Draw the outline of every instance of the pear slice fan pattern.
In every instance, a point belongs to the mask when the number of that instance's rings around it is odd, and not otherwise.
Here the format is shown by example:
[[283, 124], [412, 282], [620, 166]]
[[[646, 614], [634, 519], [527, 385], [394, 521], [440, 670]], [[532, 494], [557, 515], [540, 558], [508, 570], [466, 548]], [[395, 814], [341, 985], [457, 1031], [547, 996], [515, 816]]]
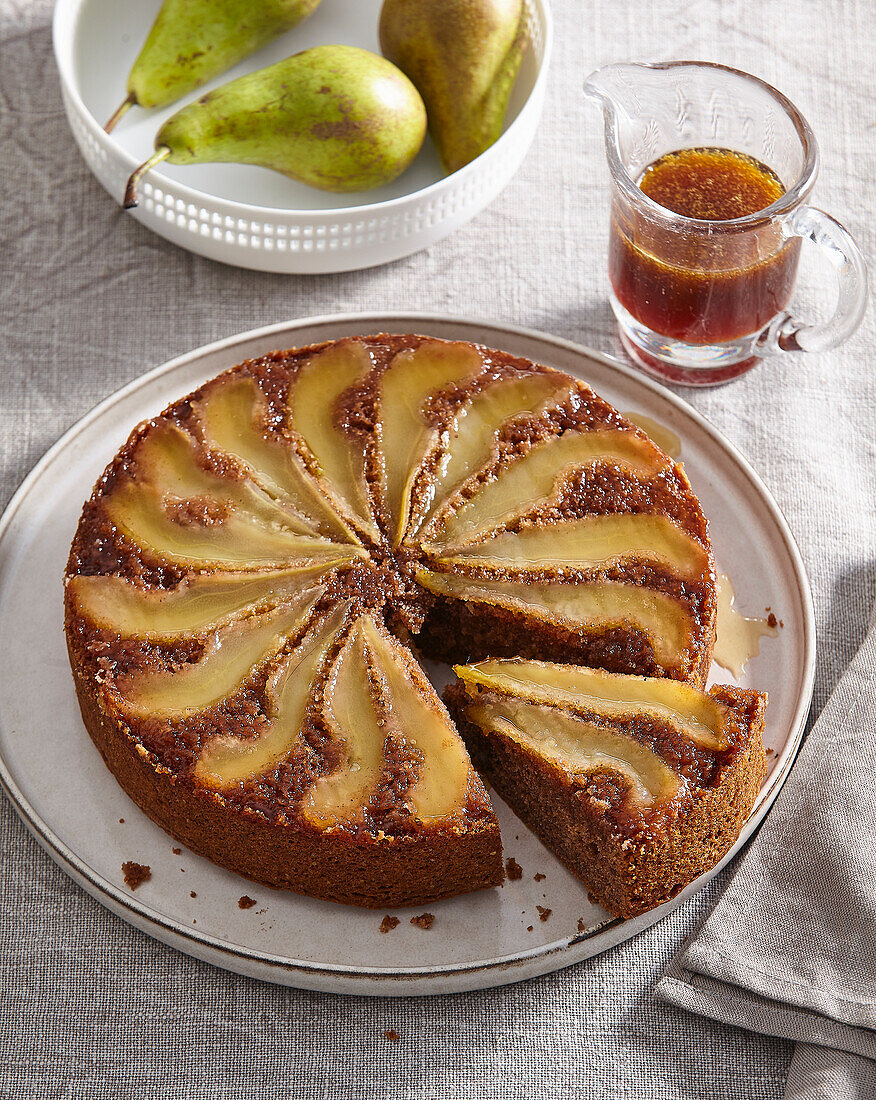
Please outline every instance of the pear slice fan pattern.
[[[734, 750], [725, 699], [701, 693], [714, 646], [715, 584], [707, 525], [682, 469], [582, 383], [551, 369], [476, 345], [382, 334], [272, 354], [227, 371], [135, 430], [85, 504], [66, 575], [66, 628], [72, 669], [85, 725], [119, 782], [147, 813], [192, 849], [257, 881], [340, 902], [376, 907], [417, 904], [502, 882], [502, 852], [496, 816], [461, 735], [409, 648], [445, 661], [487, 660], [464, 671], [452, 708], [480, 754], [486, 737], [501, 739], [566, 778], [611, 774], [628, 820], [670, 821], [691, 798], [694, 780], [675, 757], [636, 733], [641, 723], [670, 728], [696, 765]], [[532, 661], [523, 695], [503, 657], [572, 661], [561, 676]], [[612, 672], [632, 686], [612, 695]]]

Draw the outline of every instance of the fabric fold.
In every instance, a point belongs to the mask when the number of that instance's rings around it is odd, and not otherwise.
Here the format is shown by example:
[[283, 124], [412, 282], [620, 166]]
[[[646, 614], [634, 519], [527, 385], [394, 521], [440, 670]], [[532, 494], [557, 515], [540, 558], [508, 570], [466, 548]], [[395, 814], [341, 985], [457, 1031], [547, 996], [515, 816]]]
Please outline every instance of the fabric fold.
[[823, 1100], [827, 1098], [849, 1100], [871, 1100], [876, 1094], [876, 1062], [851, 1054], [826, 1047], [798, 1043], [788, 1071], [785, 1095], [786, 1100]]

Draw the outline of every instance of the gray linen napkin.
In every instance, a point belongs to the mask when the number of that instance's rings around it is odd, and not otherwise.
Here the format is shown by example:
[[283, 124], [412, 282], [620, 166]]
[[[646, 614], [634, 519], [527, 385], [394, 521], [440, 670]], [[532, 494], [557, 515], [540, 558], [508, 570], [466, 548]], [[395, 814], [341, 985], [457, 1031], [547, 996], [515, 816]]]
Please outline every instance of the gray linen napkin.
[[829, 1097], [874, 1100], [876, 1096], [876, 610], [866, 638], [809, 735], [779, 797], [714, 911], [673, 961], [657, 986], [657, 995], [672, 1004], [753, 1031], [798, 1041], [785, 1092], [787, 1100]]

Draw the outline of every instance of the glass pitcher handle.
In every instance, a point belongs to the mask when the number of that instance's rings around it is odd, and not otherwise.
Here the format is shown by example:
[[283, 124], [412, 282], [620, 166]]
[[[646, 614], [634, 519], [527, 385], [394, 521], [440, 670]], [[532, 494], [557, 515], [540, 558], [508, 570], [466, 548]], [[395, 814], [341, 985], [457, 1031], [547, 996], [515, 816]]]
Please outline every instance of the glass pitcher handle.
[[783, 232], [788, 237], [797, 237], [812, 241], [827, 257], [837, 271], [838, 297], [833, 316], [823, 324], [805, 324], [787, 312], [780, 313], [760, 335], [755, 353], [762, 356], [793, 351], [820, 352], [837, 347], [855, 332], [863, 320], [868, 298], [868, 277], [863, 255], [849, 232], [837, 220], [815, 207], [801, 206], [790, 213], [783, 223]]

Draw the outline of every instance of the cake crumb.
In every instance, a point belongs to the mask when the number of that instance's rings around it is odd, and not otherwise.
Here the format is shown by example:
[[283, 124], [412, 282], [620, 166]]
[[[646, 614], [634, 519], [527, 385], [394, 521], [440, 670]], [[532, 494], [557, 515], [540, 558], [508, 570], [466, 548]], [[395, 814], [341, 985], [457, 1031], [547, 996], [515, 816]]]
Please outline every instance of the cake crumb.
[[257, 904], [256, 900], [246, 895], [242, 895], [238, 901], [238, 908], [245, 910], [251, 908]]
[[507, 876], [510, 881], [517, 881], [523, 878], [523, 871], [521, 867], [513, 857], [509, 857], [506, 862], [506, 868]]
[[531, 925], [526, 928], [527, 932], [533, 932], [535, 926]]
[[539, 913], [539, 919], [543, 922], [547, 921], [552, 913], [552, 909], [539, 905], [535, 905]]
[[434, 914], [428, 912], [411, 918], [410, 922], [411, 924], [424, 930], [430, 930], [435, 920]]
[[775, 755], [775, 750], [770, 747], [767, 747], [765, 751], [766, 756], [769, 757]]
[[131, 890], [135, 890], [143, 883], [147, 881], [151, 878], [151, 867], [134, 861], [127, 861], [122, 864], [122, 870], [125, 883]]
[[770, 612], [767, 619], [767, 623], [771, 628], [775, 629], [778, 623], [778, 620], [776, 616], [773, 612]]
[[190, 891], [190, 896], [191, 898], [195, 898], [197, 897], [197, 893], [194, 891]]
[[125, 819], [124, 818], [120, 818], [118, 819], [120, 824], [124, 824], [125, 823]]
[[400, 922], [399, 918], [387, 914], [384, 917], [379, 927], [379, 931], [384, 934], [385, 934], [396, 928]]
[[586, 929], [586, 925], [583, 917], [578, 919], [577, 926], [577, 931], [583, 933]]
[[533, 877], [534, 881], [538, 882], [543, 881], [546, 877], [546, 875], [542, 873], [536, 873]]
[[393, 1042], [398, 1042], [400, 1037], [398, 1032], [394, 1029], [389, 1029], [384, 1031], [384, 1036], [388, 1041]]
[[179, 847], [173, 847], [172, 849], [172, 853], [176, 855], [182, 854], [181, 853], [182, 849]]

